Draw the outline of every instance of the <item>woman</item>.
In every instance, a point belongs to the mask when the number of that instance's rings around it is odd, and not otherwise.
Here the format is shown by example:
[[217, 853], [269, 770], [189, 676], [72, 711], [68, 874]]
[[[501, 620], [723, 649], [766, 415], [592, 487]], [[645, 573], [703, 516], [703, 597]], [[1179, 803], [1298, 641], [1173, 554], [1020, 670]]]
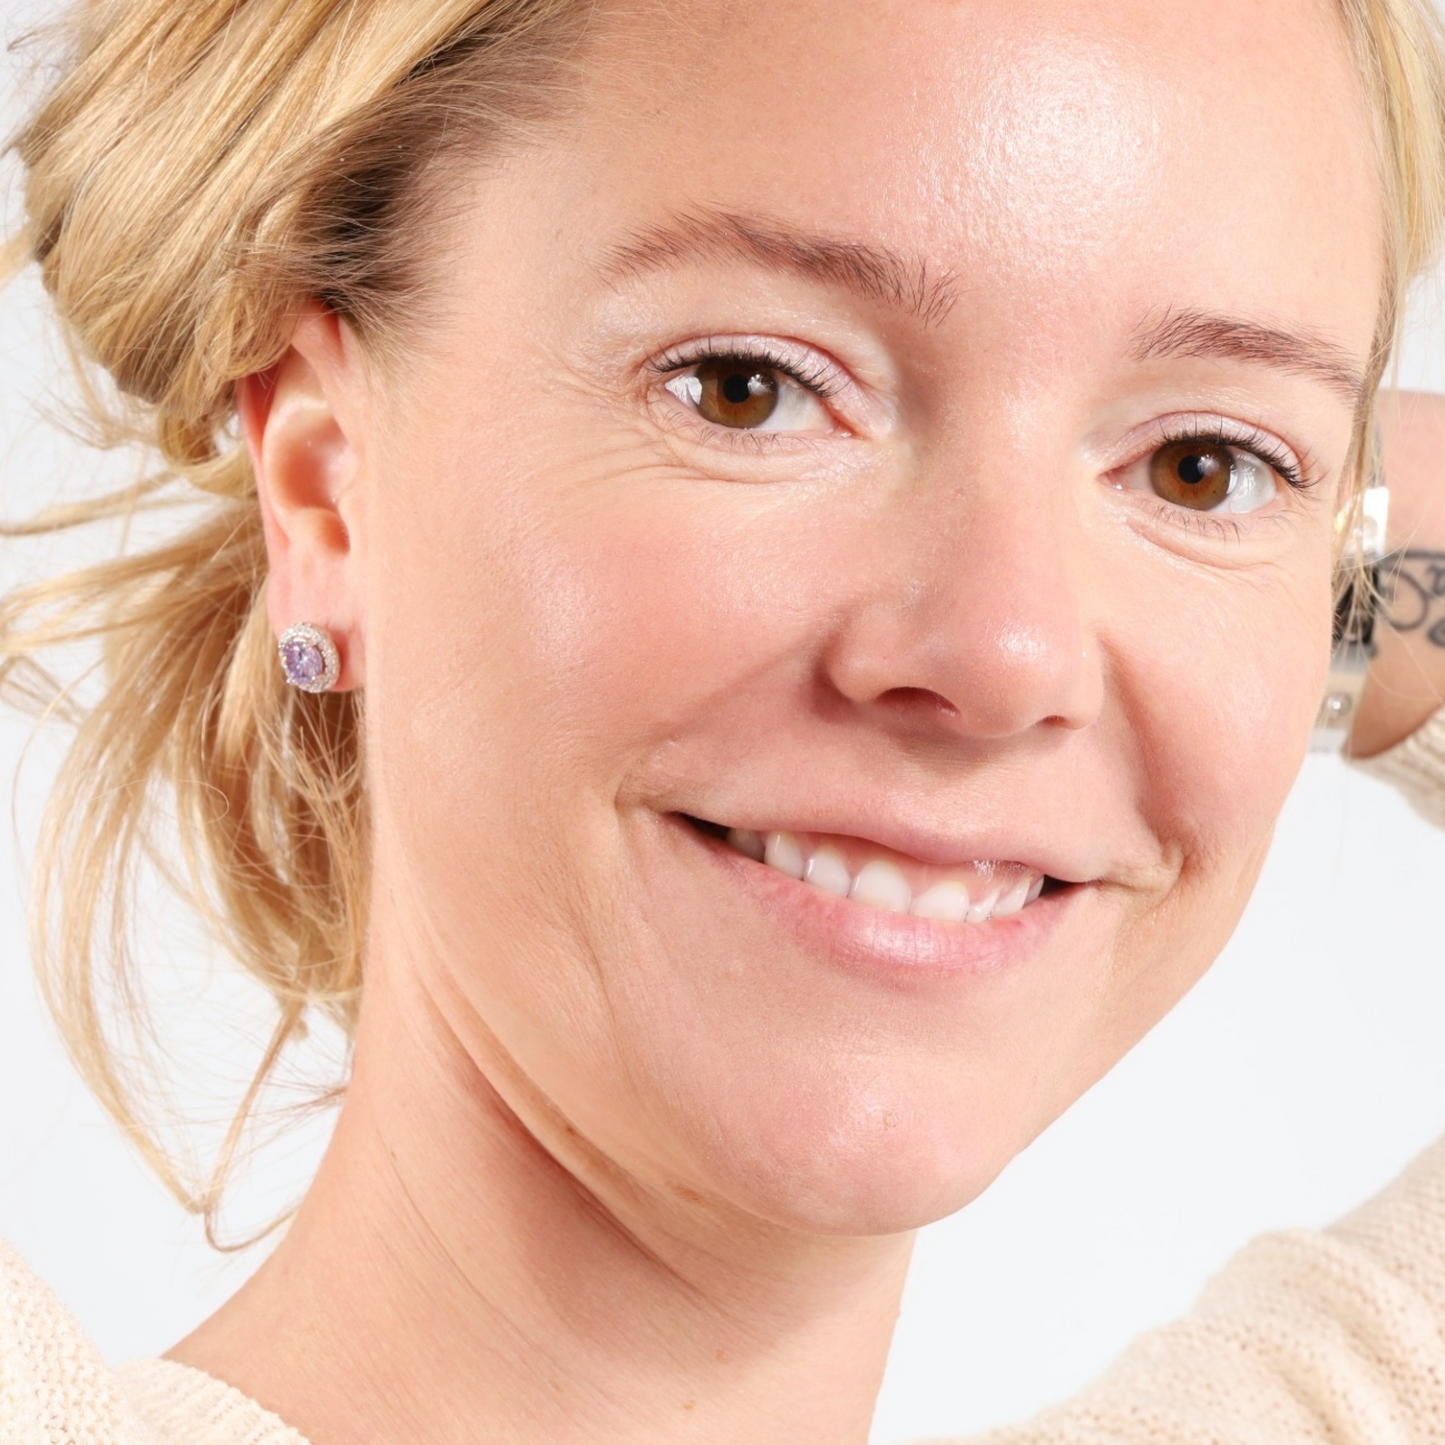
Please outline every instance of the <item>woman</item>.
[[[49, 988], [101, 1095], [124, 1121], [133, 1107], [90, 1017], [95, 912], [158, 779], [175, 789], [192, 878], [219, 932], [282, 1005], [277, 1049], [313, 1004], [354, 1024], [355, 1058], [333, 1144], [285, 1239], [235, 1298], [159, 1362], [96, 1383], [61, 1432], [148, 1427], [175, 1441], [798, 1440], [864, 1441], [915, 1227], [962, 1207], [1189, 989], [1233, 929], [1302, 756], [1327, 675], [1333, 561], [1362, 476], [1372, 402], [1406, 284], [1436, 244], [1445, 195], [1441, 49], [1419, 5], [1190, 3], [732, 4], [107, 0], [81, 10], [74, 57], [22, 142], [29, 246], [83, 352], [108, 369], [172, 474], [213, 494], [214, 512], [179, 540], [76, 581], [47, 621], [12, 606], [11, 657], [105, 621], [111, 691], [83, 724], [50, 878], [63, 895]], [[1172, 1438], [1231, 1401], [1290, 1441], [1329, 1412], [1275, 1353], [1221, 1350], [1207, 1327], [1189, 1358], [1211, 1373]], [[1356, 744], [1384, 749], [1420, 727], [1440, 694], [1379, 675]], [[1086, 1402], [1047, 1438], [1160, 1438], [1147, 1378], [1123, 1409]], [[1429, 1429], [1429, 1375], [1406, 1333], [1431, 1317], [1398, 1302], [1380, 1349], [1421, 1381], [1404, 1418]], [[1352, 1324], [1343, 1304], [1312, 1332], [1297, 1280], [1279, 1265], [1264, 1304], [1315, 1340]], [[31, 1394], [68, 1409], [83, 1371], [41, 1367]], [[1390, 757], [1398, 771], [1440, 745], [1430, 725]], [[22, 1323], [6, 1364], [44, 1355]]]

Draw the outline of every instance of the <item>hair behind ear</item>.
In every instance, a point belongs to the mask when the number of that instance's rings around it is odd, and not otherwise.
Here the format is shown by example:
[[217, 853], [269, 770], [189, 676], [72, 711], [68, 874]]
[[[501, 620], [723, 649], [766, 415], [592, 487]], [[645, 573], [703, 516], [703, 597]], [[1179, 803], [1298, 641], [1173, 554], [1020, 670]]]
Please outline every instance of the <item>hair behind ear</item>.
[[[234, 383], [278, 362], [301, 307], [318, 299], [349, 318], [379, 353], [400, 346], [395, 318], [425, 300], [423, 236], [442, 193], [437, 174], [455, 153], [471, 160], [538, 125], [566, 94], [553, 76], [589, 7], [569, 0], [84, 0], [56, 35], [64, 53], [52, 88], [15, 143], [24, 171], [25, 226], [8, 256], [37, 263], [65, 330], [94, 434], [102, 444], [143, 444], [158, 461], [152, 477], [131, 488], [66, 504], [0, 530], [17, 539], [183, 503], [189, 525], [163, 542], [18, 591], [0, 601], [0, 690], [13, 701], [72, 721], [77, 732], [50, 799], [39, 847], [32, 932], [39, 986], [81, 1075], [175, 1196], [204, 1217], [209, 1240], [250, 1113], [290, 1041], [302, 1037], [314, 1008], [352, 1034], [361, 985], [368, 856], [360, 693], [301, 695], [283, 684], [267, 609], [267, 554], [252, 465], [236, 434]], [[146, 1011], [145, 947], [133, 937], [135, 872], [148, 859], [276, 1003], [275, 1027], [210, 1168], [184, 1174], [153, 1126], [168, 1069]], [[78, 647], [103, 653], [103, 689], [83, 710], [53, 664]]]

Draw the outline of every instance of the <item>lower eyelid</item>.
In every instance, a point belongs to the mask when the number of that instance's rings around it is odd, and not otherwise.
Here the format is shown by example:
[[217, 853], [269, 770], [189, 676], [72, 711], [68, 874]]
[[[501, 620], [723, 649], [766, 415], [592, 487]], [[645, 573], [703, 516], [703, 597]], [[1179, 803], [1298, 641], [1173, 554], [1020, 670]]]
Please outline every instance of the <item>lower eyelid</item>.
[[668, 396], [671, 404], [665, 407], [669, 429], [688, 443], [714, 449], [730, 450], [758, 457], [789, 455], [796, 456], [798, 450], [829, 439], [828, 435], [810, 432], [767, 431], [754, 428], [732, 428], [711, 423], [675, 397]]
[[1239, 519], [1239, 514], [1221, 510], [1203, 511], [1170, 504], [1159, 498], [1159, 512], [1175, 524], [1202, 532], [1222, 533], [1227, 532], [1236, 537], [1242, 534], [1243, 523]]

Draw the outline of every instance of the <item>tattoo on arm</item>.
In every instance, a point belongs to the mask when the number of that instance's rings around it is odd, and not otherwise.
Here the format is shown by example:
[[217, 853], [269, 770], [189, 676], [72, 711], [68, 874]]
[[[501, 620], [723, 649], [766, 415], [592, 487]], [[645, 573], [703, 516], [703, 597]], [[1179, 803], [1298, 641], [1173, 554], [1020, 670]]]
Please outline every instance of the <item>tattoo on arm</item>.
[[1380, 585], [1383, 601], [1383, 618], [1393, 630], [1403, 633], [1423, 632], [1432, 645], [1445, 649], [1445, 552], [1407, 550], [1388, 557], [1381, 568]]

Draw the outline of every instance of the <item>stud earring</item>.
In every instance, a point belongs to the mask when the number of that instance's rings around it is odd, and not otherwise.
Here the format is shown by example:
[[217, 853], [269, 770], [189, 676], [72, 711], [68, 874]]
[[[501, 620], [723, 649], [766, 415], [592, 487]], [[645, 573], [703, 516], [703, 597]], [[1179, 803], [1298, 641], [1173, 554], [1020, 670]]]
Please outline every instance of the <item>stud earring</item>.
[[318, 693], [330, 690], [338, 680], [340, 668], [338, 652], [330, 635], [323, 629], [308, 623], [298, 623], [287, 628], [278, 641], [278, 654], [288, 683], [304, 691]]

